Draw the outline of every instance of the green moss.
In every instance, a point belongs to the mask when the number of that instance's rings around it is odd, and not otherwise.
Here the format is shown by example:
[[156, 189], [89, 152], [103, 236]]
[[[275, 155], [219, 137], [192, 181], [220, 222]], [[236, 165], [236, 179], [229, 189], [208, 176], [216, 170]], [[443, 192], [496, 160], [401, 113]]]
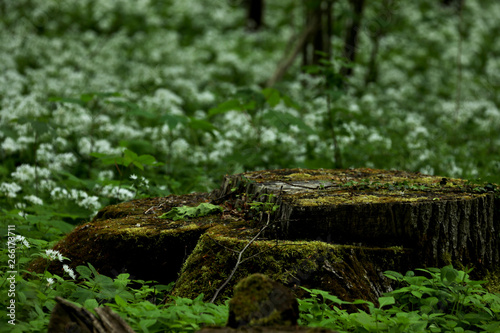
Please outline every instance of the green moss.
[[[218, 217], [214, 215], [183, 221], [173, 221], [156, 218], [163, 212], [180, 203], [189, 202], [193, 204], [206, 199], [207, 194], [192, 194], [183, 196], [137, 200], [107, 207], [99, 212], [92, 222], [86, 223], [77, 227], [54, 247], [71, 260], [68, 264], [73, 267], [91, 262], [98, 271], [104, 274], [113, 276], [126, 271], [145, 280], [155, 280], [167, 284], [175, 279], [183, 261], [195, 246], [200, 236], [217, 221]], [[31, 271], [42, 272], [48, 266], [50, 271], [62, 275], [62, 263], [50, 262], [40, 259], [33, 262], [30, 266]]]
[[500, 295], [500, 268], [491, 271], [487, 271], [484, 277], [484, 280], [487, 281], [485, 285], [485, 288], [491, 293], [496, 293]]
[[[376, 301], [375, 295], [369, 293], [372, 286], [378, 283], [383, 270], [391, 269], [396, 265], [405, 267], [404, 262], [408, 263], [408, 252], [401, 248], [397, 253], [392, 249], [365, 249], [354, 246], [330, 244], [318, 241], [267, 241], [263, 240], [254, 242], [244, 254], [244, 258], [249, 258], [240, 265], [231, 282], [221, 294], [220, 301], [231, 295], [231, 287], [237, 281], [250, 274], [259, 272], [293, 289], [299, 297], [306, 294], [300, 285], [328, 290], [339, 296], [349, 300], [360, 298]], [[192, 298], [203, 292], [206, 300], [210, 299], [217, 288], [224, 283], [235, 265], [237, 254], [249, 241], [223, 235], [225, 229], [218, 226], [211, 229], [201, 237], [196, 247], [183, 266], [174, 291], [175, 295]]]

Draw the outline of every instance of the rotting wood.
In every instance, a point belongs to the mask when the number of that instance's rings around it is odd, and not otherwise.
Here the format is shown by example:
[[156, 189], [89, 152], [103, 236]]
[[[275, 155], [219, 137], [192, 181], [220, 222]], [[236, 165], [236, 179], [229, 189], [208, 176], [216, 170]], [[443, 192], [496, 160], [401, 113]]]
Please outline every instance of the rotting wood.
[[118, 315], [108, 307], [98, 307], [93, 310], [99, 315], [96, 316], [88, 310], [83, 307], [79, 307], [68, 301], [60, 297], [56, 297], [57, 304], [52, 311], [48, 328], [48, 333], [63, 333], [70, 332], [93, 333], [134, 333], [135, 331]]

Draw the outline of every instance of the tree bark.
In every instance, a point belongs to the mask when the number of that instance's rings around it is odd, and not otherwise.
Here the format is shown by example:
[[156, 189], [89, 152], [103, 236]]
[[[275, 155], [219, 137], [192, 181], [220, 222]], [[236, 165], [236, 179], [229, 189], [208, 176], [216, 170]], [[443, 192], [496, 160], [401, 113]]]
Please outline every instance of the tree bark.
[[[350, 24], [346, 32], [343, 56], [346, 60], [348, 64], [354, 63], [355, 59], [358, 40], [358, 33], [360, 29], [362, 17], [364, 6], [364, 0], [350, 0], [353, 12]], [[341, 74], [347, 77], [351, 76], [353, 72], [352, 66], [344, 66], [341, 70]]]
[[312, 22], [316, 22], [315, 30], [312, 32], [302, 50], [303, 58], [302, 62], [304, 66], [315, 65], [320, 65], [320, 60], [326, 58], [328, 61], [331, 57], [332, 16], [333, 0], [320, 0], [311, 4], [306, 1], [306, 10], [305, 19], [307, 27]]

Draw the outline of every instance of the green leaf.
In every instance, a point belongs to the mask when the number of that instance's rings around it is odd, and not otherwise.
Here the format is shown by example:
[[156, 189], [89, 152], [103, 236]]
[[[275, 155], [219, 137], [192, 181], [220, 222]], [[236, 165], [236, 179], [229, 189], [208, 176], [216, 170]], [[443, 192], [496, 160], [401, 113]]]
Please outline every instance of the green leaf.
[[268, 124], [277, 128], [281, 131], [288, 131], [289, 127], [293, 125], [297, 126], [301, 131], [307, 134], [315, 134], [315, 131], [307, 125], [305, 123], [303, 120], [295, 116], [285, 112], [280, 112], [273, 110], [268, 110], [264, 115], [264, 119]]
[[268, 104], [272, 107], [274, 107], [280, 103], [281, 99], [280, 93], [278, 90], [271, 88], [267, 88], [262, 90], [262, 94], [263, 94]]
[[189, 125], [192, 129], [206, 131], [206, 132], [210, 132], [217, 131], [217, 128], [209, 122], [205, 120], [198, 119], [191, 117], [189, 117]]
[[183, 115], [175, 115], [167, 114], [162, 116], [159, 120], [162, 122], [166, 122], [170, 129], [172, 129], [176, 128], [178, 124], [186, 124], [189, 122], [189, 118]]
[[127, 303], [123, 298], [118, 295], [116, 295], [115, 298], [114, 298], [117, 305], [123, 308], [126, 308], [128, 304]]
[[168, 212], [163, 214], [159, 218], [167, 219], [171, 219], [175, 221], [184, 219], [189, 218], [200, 217], [223, 211], [222, 207], [208, 203], [201, 203], [200, 205], [193, 207], [186, 206], [176, 207], [172, 209]]
[[82, 278], [87, 279], [87, 280], [91, 278], [91, 270], [86, 266], [81, 265], [76, 267], [76, 270]]
[[227, 101], [226, 101], [213, 108], [209, 109], [208, 115], [211, 116], [218, 114], [227, 113], [225, 112], [236, 110], [234, 111], [239, 111], [243, 110], [241, 102], [237, 99], [232, 99]]
[[137, 167], [142, 170], [144, 170], [144, 166], [147, 165], [156, 165], [156, 159], [152, 156], [147, 154], [138, 156], [136, 153], [128, 149], [127, 148], [124, 152], [123, 162], [122, 162], [124, 166], [128, 167], [131, 163]]
[[378, 299], [379, 303], [379, 308], [381, 308], [388, 305], [392, 305], [395, 304], [395, 298], [390, 296], [391, 297], [381, 297]]
[[83, 306], [88, 309], [93, 309], [99, 306], [99, 305], [96, 299], [92, 298], [85, 300]]
[[139, 324], [143, 329], [151, 326], [155, 324], [158, 321], [155, 319], [144, 319], [140, 320]]
[[285, 95], [283, 95], [282, 98], [286, 106], [292, 108], [296, 110], [300, 110], [301, 109], [299, 105], [296, 103], [289, 97]]
[[395, 280], [399, 280], [403, 279], [403, 275], [401, 273], [393, 271], [389, 271], [389, 270], [384, 272], [384, 275], [389, 278]]

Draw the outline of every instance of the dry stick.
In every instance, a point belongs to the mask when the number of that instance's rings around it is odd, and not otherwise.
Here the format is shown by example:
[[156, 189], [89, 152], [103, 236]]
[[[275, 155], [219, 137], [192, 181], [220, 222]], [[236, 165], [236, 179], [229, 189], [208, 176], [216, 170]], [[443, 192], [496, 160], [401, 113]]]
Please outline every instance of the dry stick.
[[253, 237], [239, 253], [237, 261], [232, 271], [229, 276], [225, 281], [216, 291], [213, 297], [210, 301], [210, 303], [214, 303], [215, 300], [220, 292], [229, 282], [232, 278], [238, 267], [241, 264], [242, 260], [242, 256], [243, 254], [246, 250], [258, 237], [269, 225], [270, 221], [270, 214], [268, 214], [266, 225], [260, 229], [258, 233]]
[[307, 41], [310, 35], [316, 28], [318, 24], [317, 20], [313, 19], [309, 25], [307, 26], [299, 37], [299, 40], [295, 47], [289, 56], [284, 58], [280, 63], [280, 64], [270, 79], [266, 83], [266, 87], [272, 87], [275, 83], [281, 79], [288, 69], [293, 63], [300, 52], [303, 48]]

